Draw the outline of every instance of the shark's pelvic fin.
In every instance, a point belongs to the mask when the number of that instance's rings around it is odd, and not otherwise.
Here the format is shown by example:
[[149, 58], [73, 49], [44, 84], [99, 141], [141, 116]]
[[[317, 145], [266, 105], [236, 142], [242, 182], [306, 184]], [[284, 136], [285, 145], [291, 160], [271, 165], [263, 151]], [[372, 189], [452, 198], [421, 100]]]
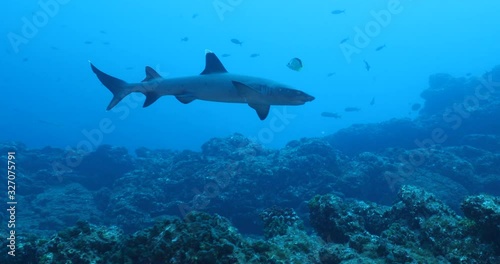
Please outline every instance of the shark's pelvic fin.
[[106, 110], [111, 110], [115, 106], [125, 97], [132, 92], [127, 87], [127, 83], [122, 80], [109, 75], [101, 71], [97, 68], [91, 63], [90, 64], [91, 68], [103, 85], [109, 89], [113, 93], [113, 97]]
[[260, 119], [263, 120], [267, 118], [270, 109], [270, 105], [260, 104], [249, 104], [249, 106], [256, 110], [257, 113]]
[[152, 68], [148, 66], [146, 66], [145, 69], [146, 76], [144, 80], [141, 82], [145, 82], [150, 81], [157, 78], [161, 78], [161, 76]]
[[221, 62], [218, 58], [212, 51], [208, 50], [206, 50], [206, 63], [205, 68], [201, 75], [207, 74], [222, 73], [227, 73], [227, 71]]
[[181, 95], [176, 95], [177, 100], [184, 104], [187, 104], [195, 100], [197, 98], [190, 94], [179, 94]]

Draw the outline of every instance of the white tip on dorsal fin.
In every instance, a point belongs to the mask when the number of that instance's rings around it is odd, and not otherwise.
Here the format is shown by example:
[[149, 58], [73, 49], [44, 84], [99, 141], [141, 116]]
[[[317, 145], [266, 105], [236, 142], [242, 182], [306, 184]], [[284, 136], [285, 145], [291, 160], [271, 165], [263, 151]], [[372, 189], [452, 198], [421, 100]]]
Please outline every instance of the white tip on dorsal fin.
[[227, 71], [223, 65], [214, 53], [210, 50], [207, 49], [205, 50], [206, 54], [205, 59], [206, 57], [206, 63], [204, 71], [200, 74], [202, 75], [220, 73], [226, 73]]

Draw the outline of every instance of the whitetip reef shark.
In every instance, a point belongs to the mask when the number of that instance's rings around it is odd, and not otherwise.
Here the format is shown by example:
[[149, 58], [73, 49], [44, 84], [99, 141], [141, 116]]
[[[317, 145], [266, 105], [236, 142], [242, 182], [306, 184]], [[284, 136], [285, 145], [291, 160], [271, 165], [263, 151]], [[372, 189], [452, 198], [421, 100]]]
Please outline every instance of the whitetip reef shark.
[[107, 108], [108, 111], [115, 106], [124, 98], [132, 92], [138, 92], [143, 93], [146, 97], [143, 107], [149, 106], [162, 96], [169, 95], [173, 95], [182, 103], [187, 104], [197, 99], [208, 101], [234, 103], [246, 103], [257, 112], [260, 119], [263, 120], [268, 116], [270, 105], [301, 105], [316, 98], [303, 92], [292, 88], [288, 86], [271, 80], [255, 77], [228, 73], [223, 65], [215, 54], [211, 50], [206, 50], [206, 63], [205, 68], [200, 75], [166, 79], [161, 77], [155, 70], [146, 65], [146, 77], [141, 83], [129, 83], [109, 75], [101, 71], [90, 62], [91, 69], [97, 76], [101, 83], [113, 93], [113, 97]]

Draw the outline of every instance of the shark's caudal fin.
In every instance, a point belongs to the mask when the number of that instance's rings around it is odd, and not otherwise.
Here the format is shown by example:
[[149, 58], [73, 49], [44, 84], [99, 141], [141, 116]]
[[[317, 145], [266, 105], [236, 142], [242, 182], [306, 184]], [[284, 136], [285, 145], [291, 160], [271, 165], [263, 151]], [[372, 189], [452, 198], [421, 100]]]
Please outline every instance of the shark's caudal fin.
[[91, 63], [90, 64], [92, 70], [97, 76], [101, 83], [109, 89], [113, 93], [113, 97], [106, 110], [111, 110], [115, 106], [126, 96], [132, 92], [126, 90], [127, 83], [122, 80], [109, 75], [101, 71], [97, 68]]

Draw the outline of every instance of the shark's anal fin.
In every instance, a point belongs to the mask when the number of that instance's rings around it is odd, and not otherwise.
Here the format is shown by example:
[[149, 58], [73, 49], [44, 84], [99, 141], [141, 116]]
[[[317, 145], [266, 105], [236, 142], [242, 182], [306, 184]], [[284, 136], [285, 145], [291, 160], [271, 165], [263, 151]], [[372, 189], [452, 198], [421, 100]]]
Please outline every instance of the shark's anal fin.
[[255, 98], [260, 96], [261, 94], [257, 91], [249, 86], [243, 83], [236, 81], [232, 81], [233, 85], [235, 86], [237, 90], [239, 95], [245, 98]]
[[187, 104], [195, 100], [197, 98], [190, 94], [179, 94], [181, 95], [176, 95], [177, 100], [184, 104]]
[[147, 107], [152, 104], [157, 100], [160, 98], [159, 94], [154, 92], [145, 92], [144, 94], [146, 97], [145, 101], [143, 105], [144, 108]]
[[218, 58], [212, 51], [208, 50], [206, 50], [206, 63], [205, 68], [201, 75], [219, 73], [227, 73], [227, 71], [221, 62]]
[[260, 104], [249, 104], [249, 106], [256, 110], [257, 113], [260, 119], [263, 120], [267, 118], [270, 109], [270, 105]]
[[144, 80], [141, 81], [144, 82], [150, 81], [154, 79], [161, 78], [161, 76], [152, 68], [148, 66], [146, 66], [145, 69], [146, 76]]

